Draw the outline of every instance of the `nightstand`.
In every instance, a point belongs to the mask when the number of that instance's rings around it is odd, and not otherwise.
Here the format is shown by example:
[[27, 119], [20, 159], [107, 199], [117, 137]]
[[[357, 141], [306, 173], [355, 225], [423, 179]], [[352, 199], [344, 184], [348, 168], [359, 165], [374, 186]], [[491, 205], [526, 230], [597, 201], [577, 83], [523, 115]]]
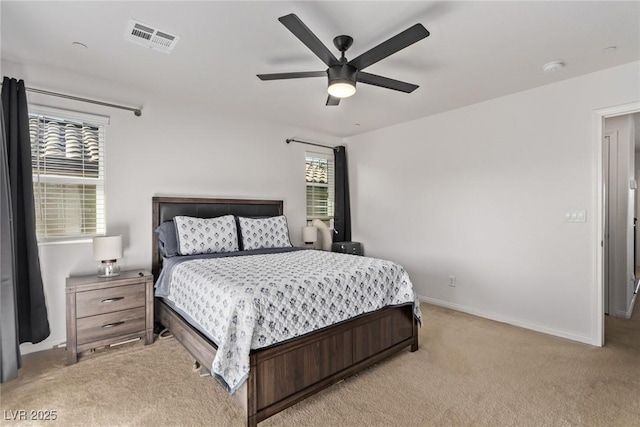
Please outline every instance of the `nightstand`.
[[364, 255], [362, 244], [359, 242], [346, 241], [348, 242], [334, 242], [332, 245], [332, 252], [336, 252], [355, 255], [360, 255], [360, 256]]
[[146, 344], [153, 343], [153, 276], [147, 271], [136, 270], [123, 272], [118, 276], [111, 278], [100, 278], [95, 275], [68, 277], [66, 281], [67, 359], [68, 364], [76, 363], [80, 352], [136, 338], [144, 339]]

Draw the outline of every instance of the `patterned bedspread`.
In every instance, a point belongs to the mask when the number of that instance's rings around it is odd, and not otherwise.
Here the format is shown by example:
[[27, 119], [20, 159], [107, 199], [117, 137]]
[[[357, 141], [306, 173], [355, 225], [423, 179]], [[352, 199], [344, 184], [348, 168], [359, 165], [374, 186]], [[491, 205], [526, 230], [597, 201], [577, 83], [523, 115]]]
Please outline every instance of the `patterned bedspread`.
[[400, 265], [385, 260], [313, 250], [304, 250], [284, 253], [190, 260], [175, 265], [169, 279], [168, 299], [178, 308], [198, 323], [202, 331], [209, 335], [219, 347], [211, 370], [213, 375], [222, 382], [232, 395], [248, 377], [250, 350], [269, 346], [386, 306], [414, 302], [414, 315], [421, 321], [419, 304], [408, 275]]

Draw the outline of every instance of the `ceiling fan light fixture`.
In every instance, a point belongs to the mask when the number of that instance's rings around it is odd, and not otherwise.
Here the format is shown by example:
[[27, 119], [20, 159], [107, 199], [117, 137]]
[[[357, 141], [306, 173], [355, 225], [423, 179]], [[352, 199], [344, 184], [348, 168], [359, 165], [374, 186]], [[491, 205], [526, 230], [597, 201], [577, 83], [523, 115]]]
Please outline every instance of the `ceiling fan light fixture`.
[[335, 81], [331, 82], [328, 88], [328, 93], [332, 96], [339, 98], [346, 98], [351, 96], [355, 94], [356, 90], [355, 84], [349, 81]]
[[354, 67], [344, 63], [332, 66], [327, 70], [328, 74], [328, 93], [332, 96], [338, 98], [346, 98], [355, 94], [356, 90], [356, 85], [357, 71]]

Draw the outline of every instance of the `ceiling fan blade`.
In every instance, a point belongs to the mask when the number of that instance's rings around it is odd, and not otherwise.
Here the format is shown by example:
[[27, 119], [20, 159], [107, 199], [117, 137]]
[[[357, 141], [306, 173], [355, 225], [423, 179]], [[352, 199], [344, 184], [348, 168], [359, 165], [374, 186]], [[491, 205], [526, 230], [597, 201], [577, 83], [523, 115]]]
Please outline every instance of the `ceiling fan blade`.
[[328, 66], [339, 64], [339, 61], [318, 38], [295, 14], [289, 14], [279, 18], [279, 21], [286, 27], [316, 55]]
[[411, 93], [420, 86], [412, 84], [406, 82], [400, 81], [377, 75], [364, 72], [358, 72], [357, 77], [357, 81], [363, 83], [377, 86], [407, 93]]
[[339, 105], [340, 101], [341, 98], [335, 97], [329, 94], [326, 102], [326, 106], [335, 106]]
[[320, 77], [327, 77], [327, 71], [313, 71], [311, 72], [296, 72], [282, 73], [260, 74], [256, 76], [262, 80], [268, 80], [291, 79], [299, 78]]
[[356, 69], [361, 70], [399, 51], [424, 38], [428, 37], [430, 33], [422, 24], [416, 24], [402, 32], [371, 49], [348, 62], [348, 64], [354, 66]]

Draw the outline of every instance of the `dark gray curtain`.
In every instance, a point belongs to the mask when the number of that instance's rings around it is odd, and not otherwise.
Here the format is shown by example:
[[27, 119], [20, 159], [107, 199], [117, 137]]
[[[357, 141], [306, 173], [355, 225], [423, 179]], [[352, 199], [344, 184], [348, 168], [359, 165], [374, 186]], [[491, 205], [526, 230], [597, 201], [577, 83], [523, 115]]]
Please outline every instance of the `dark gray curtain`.
[[3, 111], [0, 104], [0, 228], [0, 324], [0, 338], [1, 342], [0, 353], [0, 379], [2, 383], [17, 378], [21, 362], [16, 319], [15, 278], [13, 274], [14, 259], [13, 254], [14, 243], [12, 229], [12, 219], [9, 185], [8, 163]]
[[[48, 337], [50, 333], [41, 275], [36, 235], [31, 159], [31, 150], [26, 93], [23, 81], [4, 77], [2, 89], [2, 107], [3, 111], [5, 147], [8, 167], [2, 169], [8, 172], [10, 218], [12, 222], [13, 244], [13, 265], [14, 297], [16, 310], [18, 337], [19, 343], [28, 342], [37, 343]], [[3, 297], [2, 327], [3, 341], [5, 336], [4, 307], [5, 302]], [[6, 198], [4, 187], [2, 198]], [[4, 246], [3, 242], [3, 265], [4, 263]], [[3, 269], [3, 288], [4, 286], [4, 267]], [[3, 209], [3, 223], [5, 213]]]
[[339, 146], [334, 149], [335, 169], [335, 199], [334, 226], [336, 233], [333, 240], [337, 242], [351, 241], [351, 226], [350, 203], [348, 173], [346, 151], [344, 146]]

